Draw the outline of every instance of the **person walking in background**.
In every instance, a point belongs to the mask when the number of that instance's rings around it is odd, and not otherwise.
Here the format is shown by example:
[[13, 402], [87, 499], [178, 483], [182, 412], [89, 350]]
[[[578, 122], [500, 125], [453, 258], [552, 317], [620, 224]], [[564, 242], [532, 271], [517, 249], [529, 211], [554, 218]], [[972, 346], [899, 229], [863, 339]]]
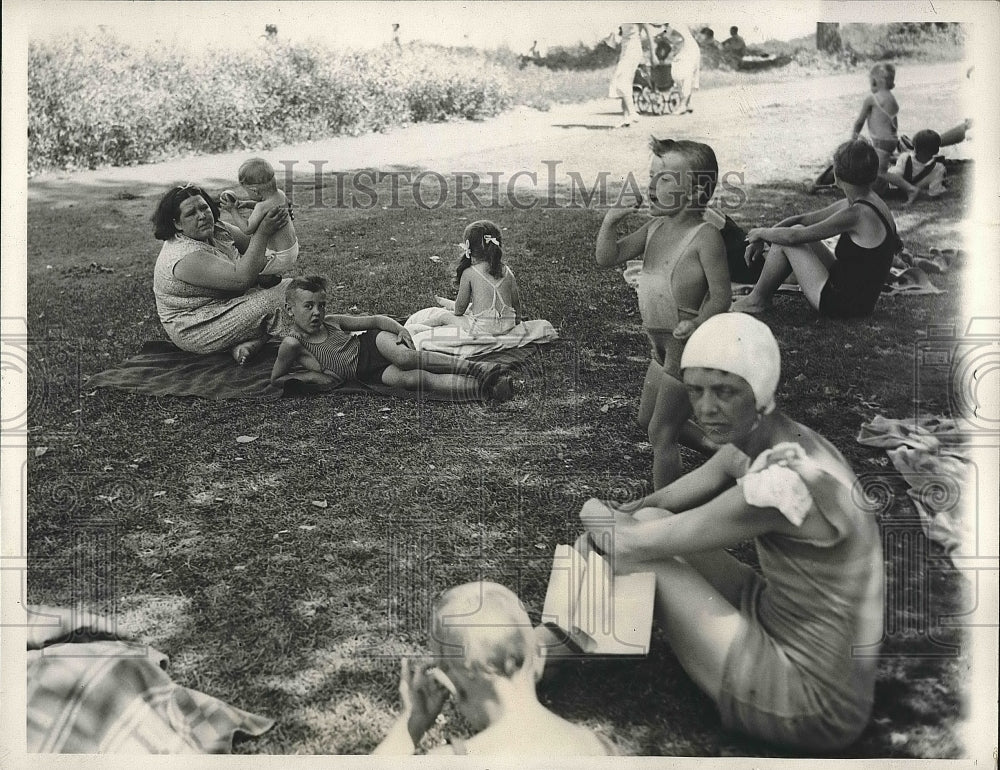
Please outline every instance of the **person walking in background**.
[[609, 98], [620, 98], [622, 103], [623, 121], [619, 127], [627, 127], [639, 118], [634, 101], [632, 88], [636, 70], [644, 56], [640, 33], [644, 31], [649, 42], [651, 51], [653, 46], [653, 37], [649, 24], [627, 23], [620, 26], [621, 40], [619, 59], [610, 84]]
[[392, 44], [396, 47], [397, 52], [401, 52], [400, 31], [399, 33], [400, 25], [397, 23], [392, 23]]

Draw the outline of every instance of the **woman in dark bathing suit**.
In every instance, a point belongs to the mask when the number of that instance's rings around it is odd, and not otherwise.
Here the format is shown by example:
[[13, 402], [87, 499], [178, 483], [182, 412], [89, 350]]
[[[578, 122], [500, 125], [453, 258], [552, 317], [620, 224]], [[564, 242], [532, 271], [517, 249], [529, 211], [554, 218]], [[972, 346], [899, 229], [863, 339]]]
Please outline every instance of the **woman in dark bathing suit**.
[[[888, 277], [893, 257], [902, 248], [892, 217], [885, 203], [872, 190], [878, 171], [878, 157], [873, 147], [865, 140], [853, 140], [838, 147], [834, 160], [835, 183], [845, 194], [846, 198], [820, 210], [787, 218], [771, 228], [756, 228], [747, 233], [747, 264], [759, 257], [766, 242], [771, 244], [760, 278], [751, 293], [733, 304], [732, 311], [758, 313], [765, 311], [778, 287], [794, 272], [806, 298], [822, 315], [833, 317], [862, 317], [870, 314]], [[832, 254], [822, 241], [833, 236], [840, 236], [835, 250]]]

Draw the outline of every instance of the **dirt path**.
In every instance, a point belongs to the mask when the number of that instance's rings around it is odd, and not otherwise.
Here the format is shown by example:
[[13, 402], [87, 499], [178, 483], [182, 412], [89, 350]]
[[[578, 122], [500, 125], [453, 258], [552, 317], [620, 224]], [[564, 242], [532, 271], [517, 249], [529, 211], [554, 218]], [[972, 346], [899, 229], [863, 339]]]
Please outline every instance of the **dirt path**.
[[[556, 161], [555, 182], [567, 183], [567, 172], [576, 171], [589, 185], [601, 170], [621, 179], [630, 171], [645, 177], [646, 145], [649, 134], [707, 140], [717, 152], [721, 170], [743, 172], [748, 185], [785, 179], [800, 182], [815, 173], [838, 143], [847, 138], [867, 86], [863, 73], [806, 78], [798, 82], [760, 83], [703, 90], [695, 93], [691, 115], [651, 117], [628, 129], [614, 129], [617, 117], [612, 99], [555, 107], [547, 113], [521, 108], [487, 121], [415, 125], [381, 134], [337, 138], [276, 148], [263, 154], [274, 163], [290, 162], [295, 173], [311, 178], [318, 160], [324, 172], [369, 168], [420, 167], [448, 175], [459, 171], [483, 174], [496, 171], [505, 184], [517, 170], [538, 173], [537, 191], [543, 192], [549, 175], [543, 161]], [[188, 157], [142, 166], [39, 175], [28, 182], [29, 198], [54, 202], [91, 187], [161, 186], [177, 181], [197, 180], [211, 186], [232, 184], [239, 164], [249, 153], [243, 152]], [[905, 65], [898, 68], [896, 95], [901, 106], [900, 131], [911, 134], [922, 127], [947, 128], [965, 114], [961, 90], [966, 81], [964, 64]], [[520, 184], [534, 185], [528, 176], [521, 175]]]

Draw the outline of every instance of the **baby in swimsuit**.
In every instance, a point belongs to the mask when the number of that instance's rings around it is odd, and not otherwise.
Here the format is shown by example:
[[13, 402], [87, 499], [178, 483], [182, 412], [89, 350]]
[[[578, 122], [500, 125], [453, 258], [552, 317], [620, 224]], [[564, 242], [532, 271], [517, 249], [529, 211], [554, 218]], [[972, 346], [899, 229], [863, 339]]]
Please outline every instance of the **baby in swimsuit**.
[[680, 475], [679, 437], [695, 448], [710, 451], [714, 448], [689, 421], [690, 405], [680, 378], [680, 360], [686, 338], [709, 317], [729, 310], [731, 289], [724, 241], [718, 229], [703, 220], [704, 211], [714, 191], [718, 177], [718, 163], [711, 147], [697, 142], [652, 139], [649, 194], [650, 219], [641, 229], [617, 241], [616, 224], [635, 209], [613, 208], [606, 215], [597, 240], [597, 262], [602, 265], [612, 265], [639, 258], [644, 262], [637, 283], [640, 312], [651, 347], [652, 360], [648, 369], [640, 401], [639, 422], [646, 427], [654, 450], [654, 485], [659, 488]]

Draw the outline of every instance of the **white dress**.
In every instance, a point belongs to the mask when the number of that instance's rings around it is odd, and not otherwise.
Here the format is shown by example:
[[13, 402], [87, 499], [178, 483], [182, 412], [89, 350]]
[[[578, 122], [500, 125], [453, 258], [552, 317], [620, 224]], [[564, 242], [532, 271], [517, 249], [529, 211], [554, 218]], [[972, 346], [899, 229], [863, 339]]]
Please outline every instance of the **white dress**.
[[671, 25], [671, 29], [675, 31], [683, 40], [680, 50], [671, 63], [671, 74], [674, 81], [678, 83], [685, 98], [689, 97], [693, 90], [700, 88], [700, 65], [701, 55], [699, 45], [684, 25]]
[[610, 84], [609, 93], [609, 98], [620, 97], [631, 92], [635, 72], [638, 66], [643, 59], [643, 52], [640, 33], [641, 25], [633, 23], [628, 23], [621, 26], [622, 33], [619, 59]]

